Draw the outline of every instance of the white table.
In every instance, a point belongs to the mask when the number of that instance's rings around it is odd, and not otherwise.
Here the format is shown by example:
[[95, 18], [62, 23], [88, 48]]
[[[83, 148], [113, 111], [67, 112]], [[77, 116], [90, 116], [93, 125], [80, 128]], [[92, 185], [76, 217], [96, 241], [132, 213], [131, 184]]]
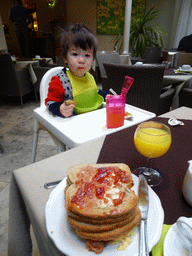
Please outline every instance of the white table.
[[53, 64], [53, 59], [51, 58], [43, 58], [41, 59], [45, 59], [47, 64]]
[[[53, 256], [59, 256], [63, 255], [55, 246], [52, 241], [47, 235], [45, 219], [45, 206], [52, 189], [46, 190], [43, 186], [44, 182], [62, 179], [67, 176], [67, 169], [70, 165], [77, 164], [85, 164], [96, 163], [105, 137], [105, 136], [90, 142], [86, 143], [81, 146], [49, 158], [24, 167], [14, 171], [10, 187], [10, 203], [9, 226], [9, 233], [8, 254], [9, 256], [18, 255], [30, 255], [31, 247], [31, 243], [29, 230], [29, 226], [27, 220], [30, 218], [38, 244], [40, 255]], [[162, 117], [172, 117], [173, 115], [178, 118], [187, 119], [192, 120], [192, 108], [182, 107], [178, 109], [162, 115]]]
[[29, 61], [17, 61], [15, 65], [15, 68], [16, 70], [19, 69], [27, 68], [31, 77], [31, 80], [34, 85], [37, 80], [37, 78], [33, 69], [33, 66], [39, 66], [39, 61], [37, 60], [31, 60]]
[[176, 74], [174, 75], [165, 75], [163, 78], [163, 87], [165, 87], [171, 85], [176, 88], [176, 90], [171, 107], [172, 110], [178, 108], [179, 108], [179, 93], [182, 88], [192, 88], [192, 75], [180, 75]]
[[[41, 60], [41, 59], [37, 60], [39, 59], [32, 59], [34, 60], [18, 61], [15, 63], [15, 67], [16, 71], [18, 69], [27, 68], [31, 77], [31, 80], [33, 84], [35, 84], [37, 80], [36, 74], [35, 73], [33, 69], [34, 65], [35, 66], [39, 67], [40, 66], [39, 64], [39, 60]], [[51, 58], [42, 58], [42, 59], [46, 59], [46, 63], [53, 64], [53, 59]]]
[[131, 65], [131, 59], [130, 54], [124, 54], [120, 55], [120, 60], [122, 65], [125, 64]]

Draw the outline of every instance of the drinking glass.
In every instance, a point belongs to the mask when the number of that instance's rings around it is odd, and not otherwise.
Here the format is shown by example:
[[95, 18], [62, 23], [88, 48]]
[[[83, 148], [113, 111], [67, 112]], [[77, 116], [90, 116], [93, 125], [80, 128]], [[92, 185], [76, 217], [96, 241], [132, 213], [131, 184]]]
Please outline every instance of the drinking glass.
[[125, 105], [125, 100], [123, 96], [124, 95], [107, 95], [106, 98], [107, 105], [106, 110], [107, 128], [115, 128], [120, 127], [124, 125]]
[[169, 149], [171, 144], [172, 139], [171, 134], [169, 127], [162, 123], [150, 121], [146, 122], [144, 122], [139, 125], [136, 130], [134, 134], [134, 142], [135, 146], [139, 153], [146, 157], [147, 157], [146, 166], [147, 167], [140, 167], [133, 171], [133, 173], [137, 176], [139, 176], [139, 174], [143, 174], [145, 177], [149, 185], [152, 187], [156, 186], [160, 184], [162, 180], [161, 174], [156, 170], [150, 167], [150, 162], [152, 158], [156, 158], [161, 156], [165, 154]]

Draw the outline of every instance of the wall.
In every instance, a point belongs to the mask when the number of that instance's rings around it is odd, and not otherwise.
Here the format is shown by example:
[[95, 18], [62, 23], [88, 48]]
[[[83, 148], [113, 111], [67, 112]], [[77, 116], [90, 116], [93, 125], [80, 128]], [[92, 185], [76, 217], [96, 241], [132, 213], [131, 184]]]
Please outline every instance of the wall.
[[56, 4], [54, 8], [49, 8], [45, 0], [36, 0], [37, 17], [39, 26], [39, 30], [46, 33], [51, 33], [52, 31], [51, 25], [50, 22], [56, 22], [59, 26], [64, 27], [65, 27], [66, 23], [66, 1], [64, 0], [57, 0]]
[[[64, 28], [68, 25], [75, 22], [82, 22], [86, 24], [95, 34], [96, 32], [96, 0], [57, 0], [56, 6], [52, 9], [48, 8], [45, 0], [36, 0], [37, 11], [39, 26], [40, 30], [46, 33], [50, 33], [52, 29], [49, 21], [56, 21], [58, 25]], [[160, 10], [158, 22], [167, 32], [167, 36], [164, 37], [164, 45], [166, 48], [171, 46], [173, 40], [174, 34], [175, 23], [177, 22], [178, 13], [180, 4], [183, 0], [160, 0], [147, 0], [147, 7], [148, 9], [154, 5]], [[2, 20], [3, 24], [5, 24], [9, 27], [10, 31], [10, 35], [7, 41], [8, 48], [14, 49], [16, 56], [19, 49], [17, 41], [15, 37], [14, 26], [12, 22], [8, 18], [9, 10], [11, 6], [14, 2], [14, 0], [0, 0], [0, 13]], [[108, 36], [101, 35], [97, 35], [98, 41], [98, 50], [101, 51], [101, 50], [112, 51], [114, 43], [112, 39], [116, 36], [106, 35]], [[59, 48], [59, 40], [56, 35], [56, 48]]]
[[0, 36], [1, 34], [0, 39], [0, 50], [6, 49], [5, 50], [7, 49], [7, 46], [4, 33], [3, 26], [1, 18], [1, 15], [0, 17]]
[[[77, 22], [81, 22], [88, 26], [92, 31], [95, 35], [96, 33], [96, 14], [97, 16], [96, 9], [96, 0], [74, 0], [72, 1], [67, 1], [67, 25]], [[109, 51], [113, 50], [113, 43], [111, 42], [111, 38], [115, 37], [114, 36], [106, 35], [108, 36], [98, 35], [97, 34], [98, 44], [98, 51], [104, 50]]]
[[9, 50], [10, 54], [14, 54], [17, 56], [21, 55], [20, 54], [20, 51], [18, 43], [16, 38], [14, 25], [9, 19], [9, 11], [10, 7], [14, 4], [14, 0], [0, 0], [0, 14], [2, 21], [2, 23], [8, 26], [9, 30], [9, 35], [6, 35], [6, 41], [8, 49], [8, 52]]
[[[147, 0], [147, 6], [146, 4], [147, 9], [148, 9], [155, 5], [160, 11], [158, 15], [159, 17], [157, 21], [167, 33], [167, 36], [163, 36], [164, 46], [165, 48], [172, 47], [171, 45], [174, 37], [175, 26], [174, 25], [177, 21], [178, 14], [182, 0], [160, 0], [162, 1], [156, 0]], [[67, 24], [81, 21], [88, 25], [91, 30], [96, 34], [96, 0], [75, 0], [71, 1], [67, 1]], [[98, 50], [101, 51], [101, 50], [112, 51], [114, 45], [113, 40], [115, 36], [110, 35], [104, 36], [106, 35], [97, 35], [98, 43]], [[82, 8], [83, 5], [83, 10]]]
[[146, 8], [149, 10], [152, 6], [155, 6], [156, 9], [160, 11], [158, 15], [159, 17], [157, 21], [155, 22], [157, 23], [167, 32], [167, 36], [163, 36], [163, 40], [165, 48], [172, 48], [173, 46], [173, 40], [178, 17], [180, 8], [182, 1], [183, 0], [168, 0], [170, 1], [164, 0], [160, 0], [162, 1], [156, 0], [147, 0]]
[[93, 33], [96, 33], [96, 0], [70, 0], [72, 1], [67, 1], [67, 25], [78, 22], [81, 22], [85, 24], [91, 29]]
[[[163, 36], [164, 46], [166, 48], [171, 47], [174, 35], [174, 31], [175, 27], [173, 23], [177, 22], [176, 18], [178, 15], [179, 7], [182, 0], [168, 0], [170, 1], [164, 0], [148, 0], [146, 5], [147, 9], [148, 9], [155, 5], [160, 11], [158, 17], [157, 23], [161, 25], [163, 29], [167, 32], [167, 36]], [[81, 21], [88, 25], [92, 31], [96, 33], [96, 0], [74, 0], [72, 1], [68, 1], [67, 6], [67, 24], [79, 21]], [[97, 35], [98, 41], [98, 50], [101, 51], [101, 50], [112, 51], [113, 49], [115, 36], [110, 35], [104, 36], [106, 35]], [[83, 4], [83, 10], [81, 9]]]

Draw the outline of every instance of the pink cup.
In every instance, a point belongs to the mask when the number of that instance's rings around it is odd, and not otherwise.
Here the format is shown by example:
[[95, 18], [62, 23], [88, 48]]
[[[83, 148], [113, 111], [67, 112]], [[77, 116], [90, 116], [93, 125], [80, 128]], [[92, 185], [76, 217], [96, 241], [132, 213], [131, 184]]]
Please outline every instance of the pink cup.
[[122, 95], [107, 95], [106, 97], [107, 107], [106, 111], [107, 115], [106, 114], [107, 120], [107, 128], [116, 128], [120, 127], [124, 125], [125, 104], [125, 100]]

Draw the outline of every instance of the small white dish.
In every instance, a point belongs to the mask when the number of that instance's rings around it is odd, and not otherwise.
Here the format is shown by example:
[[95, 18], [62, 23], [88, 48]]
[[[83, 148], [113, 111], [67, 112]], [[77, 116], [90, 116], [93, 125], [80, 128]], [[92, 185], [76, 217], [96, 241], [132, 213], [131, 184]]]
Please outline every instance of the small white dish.
[[172, 225], [168, 231], [165, 237], [163, 248], [163, 255], [166, 256], [191, 256], [191, 254], [190, 249], [187, 248], [183, 242], [183, 241], [181, 238], [177, 229], [177, 223], [176, 223]]
[[40, 55], [36, 55], [35, 58], [36, 59], [41, 59]]
[[181, 66], [180, 68], [179, 66], [178, 71], [185, 72], [192, 72], [192, 68], [191, 67], [187, 69], [184, 68], [184, 70]]
[[137, 62], [133, 65], [136, 66], [142, 66], [143, 64], [143, 62]]
[[189, 71], [191, 67], [190, 65], [182, 65], [181, 69], [187, 71]]
[[14, 55], [12, 56], [11, 57], [12, 61], [16, 61], [16, 57]]

